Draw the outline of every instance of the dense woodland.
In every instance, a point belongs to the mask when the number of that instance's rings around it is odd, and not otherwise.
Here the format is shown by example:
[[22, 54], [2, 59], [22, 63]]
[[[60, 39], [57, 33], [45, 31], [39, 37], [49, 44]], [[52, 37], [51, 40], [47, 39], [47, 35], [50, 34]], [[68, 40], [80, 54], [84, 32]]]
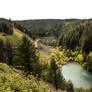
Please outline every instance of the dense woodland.
[[2, 19], [0, 21], [0, 32], [2, 32], [6, 34], [11, 35], [13, 34], [13, 26], [10, 19], [8, 22], [8, 20]]
[[[63, 90], [60, 92], [74, 92], [74, 90], [76, 90], [76, 92], [91, 92], [92, 88], [88, 89], [79, 88], [79, 89], [74, 89], [73, 85], [71, 81], [66, 81], [63, 76], [61, 70], [62, 65], [66, 64], [72, 61], [73, 62], [77, 62], [80, 64], [89, 71], [92, 72], [92, 46], [92, 42], [91, 44], [92, 38], [91, 39], [92, 33], [92, 23], [91, 25], [92, 20], [79, 20], [75, 19], [69, 20], [39, 20], [13, 21], [4, 19], [0, 19], [0, 36], [1, 38], [2, 33], [4, 38], [6, 37], [6, 40], [0, 38], [0, 72], [0, 91], [5, 92], [4, 90], [9, 90], [6, 92], [53, 92], [57, 91], [58, 92], [58, 88]], [[41, 58], [39, 49], [36, 49], [34, 45], [33, 41], [30, 40], [29, 35], [34, 40], [43, 37], [53, 37], [55, 38], [54, 45], [48, 44], [54, 47], [54, 52], [49, 56]], [[19, 30], [28, 35], [25, 35], [21, 36], [21, 41], [15, 47], [13, 44], [10, 40], [7, 39], [7, 35], [12, 36], [14, 33], [14, 28]], [[47, 88], [42, 86], [40, 83], [41, 80], [43, 80], [50, 83], [54, 85], [55, 89], [55, 90], [51, 90]], [[19, 70], [24, 73], [22, 74], [18, 74], [13, 71], [13, 69], [15, 69]], [[24, 87], [25, 83], [27, 86]], [[41, 38], [40, 41], [41, 43]], [[51, 39], [50, 42], [52, 41]], [[44, 40], [43, 43], [45, 42]], [[33, 82], [34, 84], [31, 83]]]
[[[29, 37], [31, 33], [31, 37], [35, 38], [46, 37], [53, 37], [57, 40], [52, 40], [52, 43], [48, 38], [48, 40], [51, 46], [51, 42], [53, 46], [54, 43], [54, 46], [63, 46], [63, 48], [69, 49], [75, 51], [77, 50], [75, 49], [82, 50], [83, 58], [84, 56], [83, 64], [85, 64], [85, 68], [89, 71], [92, 72], [92, 54], [91, 56], [92, 48], [92, 19], [85, 20], [73, 19], [68, 19], [64, 20], [30, 20], [20, 21], [16, 21], [14, 22], [18, 24], [16, 25], [23, 26], [29, 34]], [[43, 43], [46, 45], [46, 39]]]

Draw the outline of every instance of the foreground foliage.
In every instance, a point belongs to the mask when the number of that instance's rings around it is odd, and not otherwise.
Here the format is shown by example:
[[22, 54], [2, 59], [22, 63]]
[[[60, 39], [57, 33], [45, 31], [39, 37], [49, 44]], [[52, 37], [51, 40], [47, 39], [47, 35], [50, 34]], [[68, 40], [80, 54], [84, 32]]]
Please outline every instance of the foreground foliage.
[[34, 77], [30, 75], [29, 77], [28, 75], [28, 78], [21, 74], [21, 75], [13, 71], [12, 68], [10, 68], [7, 64], [1, 63], [0, 64], [0, 92], [55, 92], [52, 90], [47, 88], [43, 83], [44, 82], [38, 81], [37, 81]]

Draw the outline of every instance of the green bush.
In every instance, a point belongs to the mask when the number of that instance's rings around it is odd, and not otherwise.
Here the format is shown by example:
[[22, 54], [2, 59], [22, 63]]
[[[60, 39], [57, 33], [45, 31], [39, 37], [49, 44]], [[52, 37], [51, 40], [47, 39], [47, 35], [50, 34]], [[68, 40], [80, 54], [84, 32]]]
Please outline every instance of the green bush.
[[11, 68], [7, 65], [3, 63], [0, 63], [0, 92], [55, 92], [53, 90], [49, 89], [44, 85], [43, 84], [41, 81], [37, 81], [34, 77], [30, 75], [29, 77], [26, 77], [17, 73], [12, 70], [12, 68]]

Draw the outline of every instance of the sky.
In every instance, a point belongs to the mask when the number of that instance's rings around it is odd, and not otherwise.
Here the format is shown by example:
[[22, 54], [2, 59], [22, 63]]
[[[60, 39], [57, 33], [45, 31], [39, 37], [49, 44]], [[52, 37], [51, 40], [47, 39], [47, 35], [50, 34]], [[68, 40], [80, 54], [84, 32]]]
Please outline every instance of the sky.
[[0, 18], [9, 18], [7, 19], [11, 18], [13, 20], [19, 20], [34, 19], [71, 19], [69, 18], [75, 19], [73, 18], [81, 19], [85, 19], [85, 18], [87, 19], [92, 18], [92, 0], [0, 0]]

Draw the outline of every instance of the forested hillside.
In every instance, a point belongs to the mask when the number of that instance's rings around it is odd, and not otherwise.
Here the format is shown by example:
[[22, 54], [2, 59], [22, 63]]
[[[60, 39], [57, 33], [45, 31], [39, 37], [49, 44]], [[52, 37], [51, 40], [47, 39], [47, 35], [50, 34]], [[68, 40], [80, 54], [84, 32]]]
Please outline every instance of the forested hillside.
[[[18, 27], [22, 29], [24, 29], [22, 28], [26, 29], [27, 32], [25, 32], [34, 37], [56, 37], [58, 40], [58, 44], [60, 45], [67, 46], [69, 48], [73, 49], [77, 46], [80, 46], [83, 50], [87, 52], [91, 51], [92, 44], [91, 43], [91, 39], [92, 41], [91, 37], [92, 31], [91, 32], [92, 26], [92, 21], [91, 19], [87, 20], [69, 19], [71, 20], [30, 20], [20, 21], [16, 21]], [[88, 46], [85, 45], [87, 44]]]
[[[11, 19], [7, 20], [8, 19], [0, 19], [0, 70], [0, 81], [1, 88], [0, 86], [0, 91], [5, 92], [56, 92], [74, 92], [75, 89], [76, 91], [77, 92], [91, 92], [92, 88], [86, 89], [80, 88], [78, 89], [74, 88], [74, 86], [71, 80], [67, 81], [62, 74], [62, 69], [61, 69], [63, 65], [73, 62], [77, 62], [78, 63], [87, 70], [87, 71], [92, 72], [92, 26], [92, 20], [79, 20], [75, 19], [63, 20], [35, 20], [15, 21], [11, 21]], [[44, 51], [44, 54], [49, 54], [45, 56], [39, 52]], [[36, 48], [34, 43], [36, 43]]]
[[[92, 19], [85, 19], [81, 20], [77, 19], [67, 19], [65, 20], [31, 20], [19, 21], [15, 21], [16, 24], [17, 22], [17, 26], [21, 28], [22, 28], [23, 25], [24, 29], [26, 29], [26, 33], [30, 36], [34, 38], [38, 38], [43, 37], [43, 38], [40, 39], [40, 43], [41, 42], [46, 45], [55, 46], [63, 46], [63, 48], [69, 49], [74, 51], [78, 50], [82, 50], [82, 52], [84, 59], [82, 63], [87, 69], [88, 70], [92, 72], [92, 68], [91, 70], [92, 64], [92, 54], [91, 56], [92, 48]], [[53, 37], [53, 38], [51, 41], [50, 38]], [[47, 37], [46, 40], [44, 37]]]
[[[53, 71], [53, 69], [49, 67], [52, 67], [48, 65], [47, 62], [42, 62], [39, 55], [39, 51], [36, 49], [32, 40], [29, 36], [23, 33], [13, 25], [15, 24], [11, 22], [11, 20], [0, 19], [2, 20], [0, 26], [1, 24], [0, 37], [0, 71], [0, 91], [3, 92], [37, 92], [55, 92], [55, 87], [53, 86], [56, 86], [57, 92], [61, 92], [62, 92], [61, 87], [63, 87], [64, 86], [59, 86], [63, 83], [58, 81], [63, 81], [63, 77], [61, 76], [61, 72], [59, 72], [60, 80], [57, 79], [56, 81], [60, 83], [56, 84], [56, 82], [52, 80], [50, 80], [50, 74], [49, 70]], [[59, 69], [55, 63], [56, 68], [55, 71], [55, 73], [57, 69]], [[58, 87], [61, 90], [59, 91], [58, 91]], [[55, 78], [53, 77], [54, 80], [56, 77], [55, 75]], [[65, 89], [65, 85], [64, 88], [62, 89]], [[51, 85], [51, 87], [48, 86]], [[12, 31], [12, 35], [11, 33]], [[62, 84], [64, 85], [64, 83]], [[16, 72], [18, 73], [15, 73]]]
[[76, 25], [79, 25], [81, 21], [79, 20], [74, 19], [72, 20], [52, 20], [54, 19], [50, 20], [51, 19], [47, 20], [28, 20], [20, 21], [16, 21], [14, 22], [20, 25], [21, 28], [21, 26], [27, 29], [27, 31], [31, 33], [33, 35], [37, 37], [38, 37], [42, 36], [40, 37], [49, 36], [54, 36], [58, 37], [60, 35], [61, 31], [65, 31], [69, 30], [73, 27], [76, 27]]

